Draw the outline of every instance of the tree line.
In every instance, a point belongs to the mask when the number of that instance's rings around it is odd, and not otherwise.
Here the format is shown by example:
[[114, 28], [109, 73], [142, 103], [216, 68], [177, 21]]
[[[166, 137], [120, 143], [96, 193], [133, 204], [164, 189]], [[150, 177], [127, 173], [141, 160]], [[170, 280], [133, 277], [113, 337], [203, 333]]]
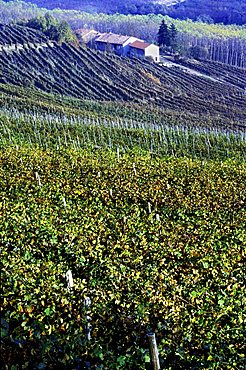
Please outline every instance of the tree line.
[[198, 20], [201, 19], [204, 21], [211, 23], [238, 24], [242, 25], [246, 23], [246, 4], [245, 0], [187, 0], [183, 2], [177, 2], [177, 4], [172, 6], [166, 6], [165, 4], [151, 0], [123, 0], [65, 0], [62, 2], [59, 0], [26, 0], [27, 2], [36, 4], [40, 7], [44, 7], [48, 9], [53, 9], [57, 8], [66, 9], [74, 9], [89, 12], [101, 12], [109, 14], [119, 13], [127, 15], [144, 15], [153, 14], [168, 15], [174, 18]]
[[157, 41], [160, 48], [161, 52], [169, 52], [176, 53], [182, 56], [188, 56], [195, 59], [206, 59], [214, 61], [218, 61], [223, 63], [242, 67], [246, 67], [246, 43], [237, 38], [218, 39], [214, 38], [209, 39], [205, 36], [200, 38], [187, 36], [186, 34], [178, 32], [177, 28], [172, 22], [169, 27], [163, 19], [159, 28], [157, 36]]
[[77, 40], [69, 24], [66, 20], [58, 20], [49, 13], [47, 13], [43, 16], [38, 16], [30, 19], [26, 21], [19, 21], [18, 24], [28, 26], [26, 27], [32, 28], [38, 30], [42, 32], [51, 39], [60, 43], [63, 42], [76, 43]]

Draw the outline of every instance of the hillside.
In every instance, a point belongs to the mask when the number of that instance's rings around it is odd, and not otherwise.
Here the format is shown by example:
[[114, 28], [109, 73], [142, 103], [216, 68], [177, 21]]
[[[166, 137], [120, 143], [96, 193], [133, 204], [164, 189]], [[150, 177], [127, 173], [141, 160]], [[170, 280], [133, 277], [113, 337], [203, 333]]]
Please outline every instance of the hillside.
[[207, 16], [211, 18], [210, 20], [218, 23], [231, 24], [242, 24], [242, 25], [246, 23], [246, 2], [243, 0], [208, 0], [185, 0], [185, 1], [175, 6], [175, 10], [170, 12], [169, 15], [184, 19], [188, 18], [195, 19], [200, 16], [205, 17]]
[[161, 369], [189, 370], [222, 369], [245, 370], [244, 344], [245, 338], [242, 298], [245, 292], [244, 273], [246, 201], [246, 76], [245, 69], [214, 62], [164, 56], [159, 66], [146, 60], [121, 58], [114, 55], [47, 39], [43, 35], [23, 26], [0, 25], [0, 214], [1, 288], [4, 294], [1, 298], [0, 315], [1, 348], [0, 357], [1, 369], [78, 370], [149, 370], [153, 368], [148, 336], [155, 332]]
[[[149, 112], [148, 106], [131, 107], [112, 102], [96, 102], [58, 96], [20, 87], [0, 85], [0, 204], [4, 222], [0, 223], [1, 243], [3, 301], [1, 305], [1, 345], [0, 362], [7, 368], [95, 370], [101, 367], [110, 370], [151, 370], [147, 333], [155, 331], [162, 369], [200, 369], [221, 367], [244, 369], [244, 336], [242, 297], [244, 293], [244, 274], [246, 154], [245, 128], [228, 131], [226, 126], [208, 129], [193, 122], [193, 128], [177, 122], [158, 116], [158, 110]], [[69, 286], [65, 278], [69, 269], [73, 278], [73, 286]]]
[[[245, 70], [233, 67], [225, 67], [218, 63], [200, 63], [194, 65], [195, 70], [200, 67], [203, 73], [195, 73], [175, 63], [171, 65], [156, 65], [147, 61], [136, 59], [122, 58], [109, 54], [105, 54], [89, 49], [83, 48], [79, 49], [67, 44], [58, 45], [54, 43], [46, 45], [27, 46], [15, 48], [2, 46], [0, 64], [1, 68], [0, 83], [37, 88], [43, 91], [85, 99], [103, 101], [132, 102], [156, 106], [185, 114], [202, 115], [210, 117], [220, 117], [227, 122], [241, 122], [245, 120], [245, 113], [246, 101], [244, 93], [244, 88], [246, 84]], [[16, 27], [7, 27], [7, 40], [15, 37]], [[1, 38], [4, 39], [2, 28]], [[26, 34], [25, 28], [22, 34]], [[33, 40], [31, 35], [29, 42]]]
[[180, 1], [176, 0], [126, 0], [123, 2], [119, 0], [109, 1], [111, 0], [67, 0], [63, 1], [57, 0], [26, 0], [27, 2], [35, 4], [40, 7], [44, 7], [48, 9], [53, 9], [57, 8], [64, 9], [74, 9], [89, 12], [119, 13], [128, 14], [167, 14], [177, 18], [185, 19], [189, 18], [195, 20], [199, 17], [204, 17], [211, 21], [227, 24], [240, 24], [242, 25], [246, 23], [246, 4], [244, 0], [219, 0], [184, 0]]
[[208, 20], [204, 17], [204, 22], [200, 21], [196, 21], [175, 19], [168, 16], [163, 17], [158, 11], [157, 15], [146, 13], [148, 15], [138, 15], [110, 14], [69, 10], [55, 9], [48, 11], [44, 8], [38, 8], [35, 4], [27, 3], [22, 1], [14, 2], [16, 1], [5, 2], [0, 0], [0, 23], [9, 24], [17, 23], [46, 15], [54, 17], [58, 23], [65, 20], [75, 30], [81, 28], [89, 28], [94, 29], [100, 32], [111, 32], [120, 34], [131, 35], [153, 43], [157, 43], [157, 37], [159, 26], [164, 18], [167, 25], [174, 24], [178, 31], [177, 38], [177, 51], [186, 56], [190, 55], [190, 48], [198, 45], [205, 49], [206, 59], [216, 61], [243, 68], [246, 68], [246, 31], [245, 27], [237, 25], [209, 24]]
[[26, 27], [18, 26], [19, 25], [12, 26], [5, 24], [0, 24], [0, 45], [7, 45], [16, 44], [18, 43], [23, 45], [24, 44], [28, 42], [37, 43], [47, 42], [48, 40], [46, 36], [41, 32], [37, 30]]

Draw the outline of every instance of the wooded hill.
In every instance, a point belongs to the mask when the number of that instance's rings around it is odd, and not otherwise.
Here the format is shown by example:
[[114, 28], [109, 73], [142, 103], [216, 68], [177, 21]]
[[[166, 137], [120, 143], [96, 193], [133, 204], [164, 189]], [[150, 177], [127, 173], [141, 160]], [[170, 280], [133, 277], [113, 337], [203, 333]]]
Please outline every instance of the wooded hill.
[[[67, 1], [53, 0], [26, 0], [27, 2], [36, 4], [40, 7], [44, 7], [48, 9], [53, 9], [57, 8], [66, 9], [75, 9], [83, 11], [92, 12], [117, 13], [128, 14], [160, 14], [164, 15], [168, 14], [174, 17], [184, 19], [189, 18], [195, 20], [199, 17], [207, 17], [207, 21], [213, 21], [226, 24], [244, 24], [246, 21], [246, 4], [244, 0], [235, 0], [231, 1], [227, 0], [187, 0], [179, 2], [162, 0], [158, 1], [150, 0], [124, 0], [123, 2], [119, 0], [109, 1], [111, 0], [71, 0]], [[173, 7], [171, 3], [175, 4]]]
[[[65, 43], [59, 46], [56, 42], [53, 46], [36, 44], [33, 48], [29, 46], [2, 48], [0, 63], [0, 83], [27, 87], [41, 90], [47, 92], [90, 100], [127, 102], [159, 107], [177, 112], [209, 116], [219, 117], [230, 122], [242, 122], [245, 118], [246, 100], [244, 90], [246, 83], [246, 77], [245, 70], [233, 67], [225, 66], [219, 63], [205, 62], [196, 62], [189, 60], [179, 62], [179, 64], [168, 61], [163, 65], [156, 65], [144, 60], [123, 58], [110, 54], [105, 54], [94, 50], [83, 48], [77, 48]], [[4, 27], [2, 27], [1, 38], [3, 45], [10, 39], [21, 41], [16, 35], [22, 27], [13, 27], [5, 28], [8, 37], [4, 43]], [[27, 42], [29, 30], [23, 28], [23, 46]], [[29, 42], [33, 42], [31, 30]]]
[[207, 21], [212, 20], [212, 21], [226, 24], [245, 24], [246, 20], [246, 2], [243, 0], [204, 0], [186, 0], [175, 7], [176, 9], [171, 11], [169, 15], [184, 19], [188, 18], [192, 19], [196, 19], [200, 16], [201, 17], [207, 17]]

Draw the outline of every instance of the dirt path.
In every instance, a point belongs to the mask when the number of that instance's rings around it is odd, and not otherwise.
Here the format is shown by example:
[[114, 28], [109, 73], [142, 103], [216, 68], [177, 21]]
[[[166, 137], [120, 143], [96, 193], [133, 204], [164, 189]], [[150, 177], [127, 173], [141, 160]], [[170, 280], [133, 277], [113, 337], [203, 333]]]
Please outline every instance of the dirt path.
[[161, 65], [172, 68], [178, 68], [183, 71], [190, 74], [208, 79], [211, 81], [215, 82], [224, 83], [220, 79], [209, 76], [207, 74], [199, 72], [191, 68], [183, 66], [168, 59], [164, 57], [161, 57]]

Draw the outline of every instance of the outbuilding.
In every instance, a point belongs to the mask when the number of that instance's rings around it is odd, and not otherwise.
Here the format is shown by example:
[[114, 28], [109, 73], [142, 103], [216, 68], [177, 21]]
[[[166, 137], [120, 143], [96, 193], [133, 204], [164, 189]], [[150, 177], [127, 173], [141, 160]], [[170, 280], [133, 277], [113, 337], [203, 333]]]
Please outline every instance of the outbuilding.
[[144, 58], [152, 58], [154, 62], [158, 63], [160, 62], [160, 58], [159, 47], [156, 45], [142, 41], [138, 40], [137, 40], [130, 44], [129, 56], [131, 57]]

